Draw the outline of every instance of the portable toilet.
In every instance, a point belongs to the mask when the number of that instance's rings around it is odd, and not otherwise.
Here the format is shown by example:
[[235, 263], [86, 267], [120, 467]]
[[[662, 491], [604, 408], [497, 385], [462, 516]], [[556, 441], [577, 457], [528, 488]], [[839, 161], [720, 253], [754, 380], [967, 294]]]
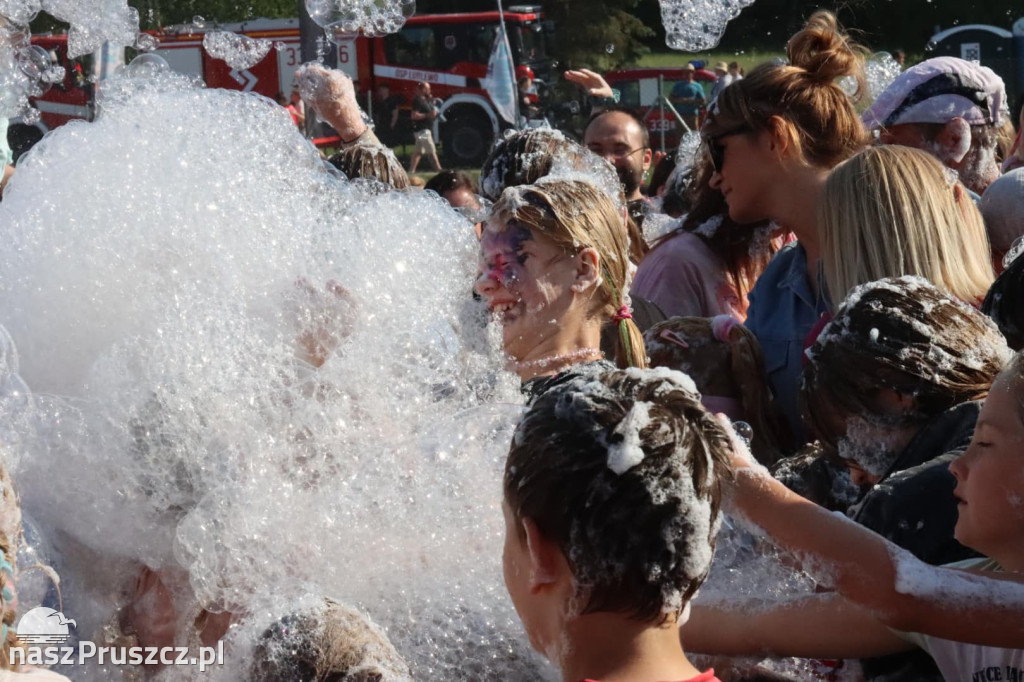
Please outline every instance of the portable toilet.
[[953, 27], [935, 34], [928, 43], [929, 56], [951, 56], [979, 63], [992, 69], [1003, 79], [1007, 89], [1008, 98], [1012, 102], [1018, 93], [1024, 92], [1024, 17], [1015, 23], [1012, 31], [989, 25], [973, 24]]

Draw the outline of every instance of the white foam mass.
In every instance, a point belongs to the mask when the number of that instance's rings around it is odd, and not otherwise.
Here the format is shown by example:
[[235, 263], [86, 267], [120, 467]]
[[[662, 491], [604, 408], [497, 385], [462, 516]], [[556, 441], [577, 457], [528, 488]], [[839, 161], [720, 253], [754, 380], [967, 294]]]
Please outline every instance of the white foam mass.
[[[257, 94], [201, 89], [194, 82], [155, 67], [110, 79], [96, 122], [75, 121], [51, 133], [24, 158], [0, 205], [0, 310], [20, 353], [20, 373], [34, 394], [35, 428], [25, 427], [16, 475], [26, 509], [54, 541], [70, 615], [95, 642], [143, 564], [182, 578], [176, 603], [184, 617], [201, 607], [244, 615], [258, 613], [268, 592], [328, 595], [364, 610], [385, 627], [420, 679], [544, 679], [551, 675], [530, 650], [501, 581], [501, 470], [521, 401], [485, 333], [485, 314], [470, 299], [477, 249], [471, 228], [442, 202], [423, 193], [372, 193], [328, 170], [282, 109]], [[229, 652], [222, 679], [244, 679], [244, 656]]]
[[44, 94], [52, 84], [64, 80], [64, 69], [53, 64], [51, 58], [43, 48], [31, 45], [29, 24], [41, 10], [70, 25], [68, 31], [67, 56], [72, 59], [93, 52], [107, 42], [120, 46], [135, 45], [139, 32], [139, 15], [136, 9], [129, 6], [125, 0], [0, 0], [0, 117], [9, 118], [21, 117], [25, 123], [31, 124], [38, 120], [38, 111], [30, 107], [28, 98]]
[[210, 56], [224, 61], [234, 69], [249, 69], [264, 59], [273, 45], [273, 41], [266, 39], [255, 39], [247, 36], [226, 31], [209, 31], [203, 37], [203, 48]]
[[754, 0], [659, 0], [663, 24], [666, 31], [666, 44], [673, 49], [694, 52], [711, 49], [717, 45], [729, 21], [738, 16], [741, 10], [751, 4]]
[[416, 0], [305, 0], [305, 6], [312, 20], [324, 29], [326, 36], [333, 42], [339, 43], [361, 32], [365, 36], [370, 37], [394, 33], [401, 29], [407, 19], [416, 12]]

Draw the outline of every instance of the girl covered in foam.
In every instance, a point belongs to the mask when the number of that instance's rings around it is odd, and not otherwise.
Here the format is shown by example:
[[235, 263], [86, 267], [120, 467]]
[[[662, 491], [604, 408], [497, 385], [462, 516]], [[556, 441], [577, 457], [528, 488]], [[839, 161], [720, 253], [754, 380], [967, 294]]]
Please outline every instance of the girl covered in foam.
[[[547, 177], [531, 185], [507, 188], [495, 206], [481, 238], [481, 274], [475, 287], [502, 328], [503, 349], [510, 360], [509, 367], [525, 382], [555, 375], [577, 364], [598, 363], [611, 368], [600, 349], [602, 325], [611, 320], [617, 327], [615, 362], [621, 367], [645, 367], [647, 360], [641, 333], [633, 321], [628, 294], [629, 265], [626, 236], [621, 227], [621, 219], [612, 201], [601, 190], [582, 180]], [[527, 386], [532, 393], [541, 392], [547, 383], [535, 380]]]

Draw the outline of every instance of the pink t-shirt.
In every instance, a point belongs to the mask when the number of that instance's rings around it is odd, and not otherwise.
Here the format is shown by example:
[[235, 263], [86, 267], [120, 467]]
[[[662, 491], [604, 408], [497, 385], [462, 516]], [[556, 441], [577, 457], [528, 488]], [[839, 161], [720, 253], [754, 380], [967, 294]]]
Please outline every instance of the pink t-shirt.
[[655, 302], [668, 317], [678, 316], [711, 317], [722, 314], [732, 316], [742, 323], [745, 319], [747, 306], [729, 280], [723, 262], [698, 235], [681, 231], [660, 244], [646, 256], [639, 266], [630, 290], [632, 295]]

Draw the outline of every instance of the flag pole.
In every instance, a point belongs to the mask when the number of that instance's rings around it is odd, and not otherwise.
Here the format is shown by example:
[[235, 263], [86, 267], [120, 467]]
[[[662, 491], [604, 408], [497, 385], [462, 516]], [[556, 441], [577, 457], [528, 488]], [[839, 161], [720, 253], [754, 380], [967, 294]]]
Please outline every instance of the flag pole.
[[508, 37], [501, 0], [496, 0], [499, 18], [500, 30], [507, 49], [508, 59], [508, 67], [510, 72], [513, 89], [513, 94], [515, 117], [514, 126], [518, 131], [520, 118], [518, 87], [515, 70], [514, 59]]

